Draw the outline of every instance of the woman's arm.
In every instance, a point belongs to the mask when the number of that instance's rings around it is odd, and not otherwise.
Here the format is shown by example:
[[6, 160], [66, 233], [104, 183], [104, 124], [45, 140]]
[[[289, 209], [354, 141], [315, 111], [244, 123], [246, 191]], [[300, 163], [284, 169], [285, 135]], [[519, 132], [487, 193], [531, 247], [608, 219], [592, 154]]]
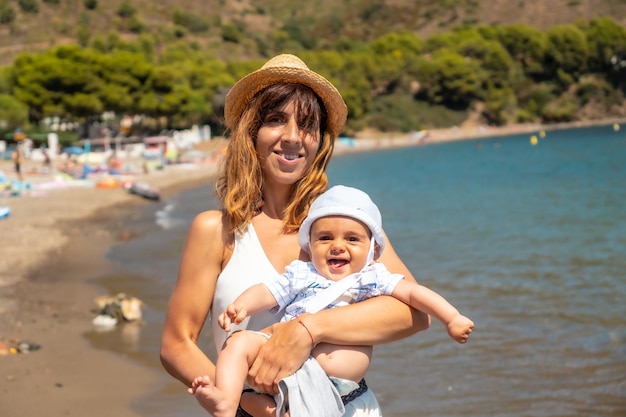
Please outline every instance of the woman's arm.
[[[313, 315], [300, 316], [301, 325], [297, 320], [275, 325], [269, 330], [274, 334], [262, 348], [250, 371], [250, 382], [269, 392], [276, 392], [276, 383], [282, 378], [291, 374], [300, 367], [310, 352], [311, 346], [322, 342], [343, 345], [371, 345], [387, 343], [401, 339], [428, 328], [430, 324], [429, 316], [412, 308], [391, 296], [381, 296], [340, 308], [323, 310]], [[391, 272], [404, 275], [407, 280], [415, 282], [414, 278], [388, 242], [381, 260]]]
[[225, 239], [223, 235], [222, 216], [219, 211], [208, 211], [198, 215], [192, 223], [181, 259], [177, 281], [170, 299], [162, 334], [160, 355], [162, 363], [167, 372], [187, 386], [198, 376], [207, 375], [213, 380], [215, 379], [215, 365], [200, 349], [197, 344], [200, 333], [211, 308], [217, 277], [221, 270], [225, 244]]

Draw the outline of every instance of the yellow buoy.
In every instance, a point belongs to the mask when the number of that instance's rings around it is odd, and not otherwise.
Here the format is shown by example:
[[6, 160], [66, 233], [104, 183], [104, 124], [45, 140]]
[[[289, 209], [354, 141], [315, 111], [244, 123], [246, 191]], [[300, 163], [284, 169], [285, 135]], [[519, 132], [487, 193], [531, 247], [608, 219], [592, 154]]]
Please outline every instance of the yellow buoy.
[[531, 135], [530, 142], [532, 146], [537, 145], [538, 141], [537, 137], [534, 134], [532, 137]]
[[542, 139], [543, 138], [546, 136], [546, 132], [543, 130], [542, 129], [539, 133], [539, 135]]
[[620, 130], [620, 125], [616, 123], [613, 126], [614, 131], [616, 131], [616, 132]]

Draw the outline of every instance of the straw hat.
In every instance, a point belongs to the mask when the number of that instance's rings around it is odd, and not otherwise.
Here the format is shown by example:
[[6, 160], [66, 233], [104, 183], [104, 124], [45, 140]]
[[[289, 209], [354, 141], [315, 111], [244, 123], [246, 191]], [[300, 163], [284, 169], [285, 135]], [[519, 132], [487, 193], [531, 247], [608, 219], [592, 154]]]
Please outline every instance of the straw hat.
[[347, 109], [346, 105], [337, 89], [326, 79], [315, 72], [311, 71], [301, 59], [293, 55], [287, 54], [282, 54], [274, 57], [265, 63], [262, 68], [249, 74], [238, 81], [228, 93], [225, 103], [225, 121], [228, 128], [233, 129], [245, 108], [255, 94], [269, 86], [281, 82], [302, 84], [308, 86], [321, 98], [328, 114], [327, 130], [336, 137], [343, 128], [347, 115]]

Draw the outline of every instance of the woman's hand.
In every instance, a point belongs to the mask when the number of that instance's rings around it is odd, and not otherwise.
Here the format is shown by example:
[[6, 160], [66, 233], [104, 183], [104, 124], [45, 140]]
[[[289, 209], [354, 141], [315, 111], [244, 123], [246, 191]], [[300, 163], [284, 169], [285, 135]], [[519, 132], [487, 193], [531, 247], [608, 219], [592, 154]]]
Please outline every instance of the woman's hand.
[[272, 335], [269, 339], [261, 348], [249, 372], [248, 383], [256, 387], [263, 392], [274, 394], [278, 393], [278, 381], [294, 373], [305, 361], [311, 353], [312, 341], [306, 329], [295, 320], [275, 324], [262, 331]]

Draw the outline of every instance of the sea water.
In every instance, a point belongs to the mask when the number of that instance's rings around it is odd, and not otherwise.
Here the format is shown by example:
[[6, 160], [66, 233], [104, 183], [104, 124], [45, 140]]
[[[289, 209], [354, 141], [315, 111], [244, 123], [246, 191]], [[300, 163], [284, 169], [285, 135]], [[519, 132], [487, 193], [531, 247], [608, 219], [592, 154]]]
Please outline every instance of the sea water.
[[[383, 213], [383, 226], [393, 246], [418, 281], [443, 295], [476, 325], [468, 344], [460, 345], [448, 338], [445, 327], [434, 319], [431, 329], [400, 341], [376, 347], [366, 382], [376, 392], [386, 416], [531, 416], [535, 417], [626, 416], [626, 128], [600, 127], [549, 131], [533, 145], [528, 134], [336, 156], [329, 167], [330, 183], [359, 187], [369, 193]], [[113, 248], [108, 256], [119, 265], [115, 273], [100, 280], [113, 292], [124, 291], [146, 301], [143, 327], [89, 335], [95, 345], [119, 352], [160, 372], [158, 356], [160, 334], [168, 298], [174, 284], [179, 258], [190, 222], [197, 212], [217, 207], [211, 183], [204, 188], [184, 192], [164, 202], [142, 208], [125, 222], [134, 239]], [[184, 388], [163, 371], [152, 395], [137, 400], [134, 406], [142, 415], [158, 417], [206, 415]], [[215, 355], [208, 328], [199, 340], [208, 355]]]

